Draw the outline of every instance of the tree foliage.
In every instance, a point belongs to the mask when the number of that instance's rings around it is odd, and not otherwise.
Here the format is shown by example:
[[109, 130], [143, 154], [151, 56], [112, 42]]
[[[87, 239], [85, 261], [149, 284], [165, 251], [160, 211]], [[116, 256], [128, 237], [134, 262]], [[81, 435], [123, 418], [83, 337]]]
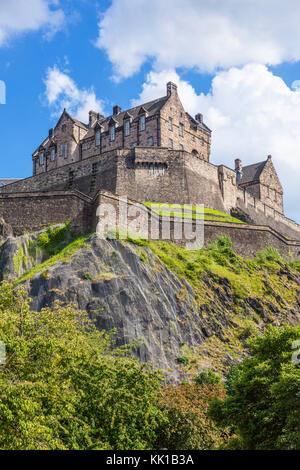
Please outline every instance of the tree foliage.
[[243, 363], [231, 371], [227, 388], [229, 395], [225, 400], [216, 399], [211, 406], [210, 414], [220, 426], [233, 426], [240, 438], [239, 442], [235, 441], [234, 445], [240, 448], [249, 449], [300, 449], [300, 365], [292, 361], [293, 343], [300, 339], [300, 327], [287, 326], [283, 328], [269, 327], [263, 336], [250, 339], [248, 343], [252, 357], [243, 361]]
[[47, 308], [38, 313], [30, 311], [29, 306], [30, 299], [26, 298], [26, 292], [21, 287], [15, 292], [9, 283], [4, 282], [0, 287], [0, 339], [6, 344], [7, 358], [5, 364], [0, 366], [0, 449], [141, 449], [152, 448], [156, 436], [155, 431], [164, 421], [164, 414], [157, 405], [157, 397], [161, 388], [161, 376], [147, 364], [141, 364], [131, 357], [129, 347], [113, 349], [113, 335], [98, 332], [93, 324], [89, 321], [85, 312], [57, 305], [53, 311]]
[[160, 401], [160, 405], [167, 415], [167, 421], [162, 425], [158, 431], [157, 443], [160, 448], [166, 448], [172, 450], [206, 450], [216, 448], [228, 441], [228, 435], [227, 430], [224, 431], [217, 428], [213, 421], [208, 417], [207, 412], [210, 402], [213, 398], [224, 399], [226, 393], [223, 387], [219, 384], [199, 386], [195, 384], [186, 383], [178, 386], [171, 385], [167, 386], [163, 391]]

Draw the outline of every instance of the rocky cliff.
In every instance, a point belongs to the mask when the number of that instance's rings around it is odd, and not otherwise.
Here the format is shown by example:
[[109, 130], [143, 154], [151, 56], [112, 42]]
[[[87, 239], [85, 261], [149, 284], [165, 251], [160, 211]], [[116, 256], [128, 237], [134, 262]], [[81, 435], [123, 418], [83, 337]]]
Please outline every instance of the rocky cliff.
[[196, 373], [200, 369], [208, 366], [225, 372], [232, 363], [239, 361], [246, 353], [245, 341], [249, 336], [263, 330], [267, 324], [300, 324], [300, 266], [295, 263], [284, 261], [271, 252], [250, 261], [244, 260], [234, 254], [226, 240], [212, 245], [209, 249], [192, 252], [164, 242], [144, 242], [125, 240], [101, 240], [96, 234], [69, 241], [65, 229], [54, 232], [55, 243], [42, 232], [16, 238], [8, 237], [1, 247], [0, 270], [1, 279], [12, 280], [18, 284], [26, 284], [32, 303], [32, 309], [38, 311], [47, 306], [51, 306], [58, 300], [64, 303], [73, 303], [80, 309], [87, 310], [99, 329], [116, 329], [117, 344], [122, 344], [139, 340], [134, 351], [142, 361], [150, 361], [165, 370], [169, 376], [176, 378]]

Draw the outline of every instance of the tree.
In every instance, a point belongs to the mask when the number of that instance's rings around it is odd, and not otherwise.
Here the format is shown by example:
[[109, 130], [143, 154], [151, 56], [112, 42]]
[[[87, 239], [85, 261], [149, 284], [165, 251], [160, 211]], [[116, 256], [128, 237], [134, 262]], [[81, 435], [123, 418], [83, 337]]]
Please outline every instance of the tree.
[[233, 426], [240, 439], [239, 443], [235, 442], [237, 446], [246, 449], [300, 449], [300, 368], [296, 361], [292, 361], [293, 343], [300, 339], [300, 327], [285, 326], [280, 328], [268, 327], [263, 336], [254, 338], [248, 341], [251, 357], [243, 361], [230, 375], [230, 382], [227, 388], [229, 395], [225, 400], [214, 400], [210, 408], [210, 416], [221, 426]]
[[22, 287], [16, 291], [10, 283], [3, 282], [0, 287], [0, 338], [6, 345], [7, 356], [5, 364], [0, 365], [0, 449], [151, 449], [156, 436], [156, 430], [165, 420], [164, 414], [157, 405], [157, 398], [161, 388], [161, 375], [148, 364], [141, 364], [133, 358], [129, 347], [113, 348], [113, 333], [98, 332], [85, 313], [70, 307], [56, 306], [53, 310], [46, 308], [39, 312], [34, 312], [29, 309], [30, 299], [26, 298], [26, 291]]
[[213, 422], [207, 415], [209, 404], [212, 398], [224, 399], [226, 392], [220, 384], [199, 386], [195, 384], [186, 383], [181, 385], [170, 385], [164, 388], [160, 401], [160, 405], [163, 411], [167, 413], [167, 421], [158, 429], [157, 436], [157, 446], [160, 448], [166, 448], [172, 450], [204, 450], [216, 448], [228, 440], [228, 435], [226, 430], [224, 431], [217, 428]]

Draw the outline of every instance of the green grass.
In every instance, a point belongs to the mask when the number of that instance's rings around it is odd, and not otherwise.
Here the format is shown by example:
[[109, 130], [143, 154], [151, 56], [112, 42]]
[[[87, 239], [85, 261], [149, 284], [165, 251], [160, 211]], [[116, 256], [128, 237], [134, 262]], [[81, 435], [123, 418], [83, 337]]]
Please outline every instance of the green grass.
[[92, 235], [90, 234], [88, 235], [81, 235], [55, 254], [42, 263], [25, 272], [25, 273], [14, 282], [17, 284], [19, 284], [25, 281], [32, 279], [35, 275], [56, 264], [59, 262], [68, 262], [73, 254], [77, 252], [81, 247], [87, 246], [85, 242]]
[[[144, 205], [149, 208], [153, 208], [153, 211], [157, 214], [163, 216], [177, 217], [198, 220], [210, 221], [225, 222], [244, 224], [244, 222], [225, 213], [211, 209], [205, 208], [199, 208], [194, 206], [188, 205], [172, 204], [172, 205], [149, 202], [143, 202]], [[173, 209], [184, 209], [187, 211], [191, 211], [190, 213], [181, 211], [175, 212], [177, 211]]]

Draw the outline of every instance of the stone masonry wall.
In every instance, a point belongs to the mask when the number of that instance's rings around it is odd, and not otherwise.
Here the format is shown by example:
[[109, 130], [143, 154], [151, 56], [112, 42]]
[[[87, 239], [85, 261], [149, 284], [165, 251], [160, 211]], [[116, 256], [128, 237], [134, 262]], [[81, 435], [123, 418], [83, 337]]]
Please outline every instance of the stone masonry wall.
[[72, 230], [77, 233], [86, 233], [90, 232], [92, 227], [93, 205], [91, 199], [81, 194], [74, 192], [58, 192], [47, 193], [29, 193], [25, 195], [22, 193], [15, 193], [0, 196], [0, 213], [7, 224], [11, 225], [15, 236], [21, 235], [26, 231], [31, 232], [39, 230], [48, 225], [67, 222], [67, 219], [71, 221]]
[[[258, 251], [264, 250], [267, 246], [271, 246], [277, 249], [282, 256], [287, 259], [300, 259], [300, 242], [292, 241], [288, 239], [269, 227], [248, 225], [235, 224], [223, 222], [210, 222], [208, 221], [204, 223], [204, 246], [208, 246], [210, 242], [215, 240], [221, 233], [228, 235], [232, 241], [234, 251], [245, 258], [253, 258]], [[114, 207], [116, 218], [106, 217], [107, 224], [104, 229], [109, 230], [111, 222], [111, 228], [119, 228], [119, 197], [104, 191], [99, 193], [94, 203], [94, 211], [93, 226], [95, 231], [99, 219], [96, 217], [97, 209], [100, 204], [108, 204]], [[136, 206], [140, 214], [144, 212], [145, 219], [145, 225], [149, 232], [143, 237], [151, 239], [150, 209], [143, 207], [133, 201], [127, 199], [128, 207]], [[184, 246], [187, 241], [184, 236], [179, 240], [174, 237], [175, 224], [181, 224], [180, 220], [170, 217], [170, 237], [165, 241], [171, 241]], [[156, 219], [159, 226], [159, 237], [162, 238], [162, 217], [151, 213], [151, 217]], [[195, 220], [187, 223], [193, 224], [193, 231], [195, 231]], [[124, 223], [121, 228], [125, 228]]]
[[237, 193], [236, 206], [244, 212], [257, 224], [266, 225], [281, 233], [285, 236], [292, 239], [300, 240], [300, 227], [297, 223], [263, 203], [262, 201], [253, 197], [245, 191], [237, 188]]

